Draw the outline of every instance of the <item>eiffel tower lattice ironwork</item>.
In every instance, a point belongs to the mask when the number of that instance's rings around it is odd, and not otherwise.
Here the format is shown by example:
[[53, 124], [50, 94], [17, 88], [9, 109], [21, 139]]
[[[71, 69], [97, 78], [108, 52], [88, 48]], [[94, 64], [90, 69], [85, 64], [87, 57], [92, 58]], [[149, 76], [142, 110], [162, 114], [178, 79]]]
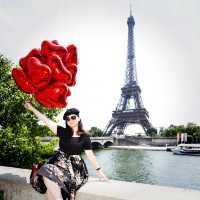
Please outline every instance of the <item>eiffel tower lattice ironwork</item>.
[[131, 124], [138, 124], [142, 126], [145, 132], [150, 128], [152, 127], [150, 122], [149, 121], [149, 116], [148, 112], [144, 107], [140, 93], [141, 93], [141, 90], [138, 84], [137, 78], [136, 67], [135, 53], [134, 36], [134, 31], [135, 21], [131, 11], [130, 12], [130, 16], [129, 16], [127, 21], [128, 29], [128, 38], [127, 57], [127, 61], [125, 81], [124, 85], [121, 89], [121, 96], [118, 104], [115, 110], [112, 114], [112, 117], [110, 121], [106, 127], [103, 134], [104, 136], [108, 136], [114, 134], [122, 135], [123, 134], [126, 127]]

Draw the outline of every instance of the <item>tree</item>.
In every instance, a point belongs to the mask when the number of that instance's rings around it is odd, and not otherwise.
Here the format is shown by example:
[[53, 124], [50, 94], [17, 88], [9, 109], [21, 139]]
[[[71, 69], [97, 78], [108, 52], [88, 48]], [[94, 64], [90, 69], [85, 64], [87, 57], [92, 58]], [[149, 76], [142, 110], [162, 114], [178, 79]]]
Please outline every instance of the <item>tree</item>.
[[192, 135], [196, 132], [198, 131], [199, 127], [195, 124], [190, 122], [190, 123], [187, 124], [185, 131], [186, 132], [191, 135]]
[[161, 132], [161, 136], [168, 137], [176, 137], [177, 133], [187, 133], [187, 143], [193, 143], [191, 142], [195, 143], [200, 142], [200, 126], [199, 126], [195, 124], [190, 122], [186, 126], [182, 125], [174, 126], [176, 125], [171, 125], [167, 128], [165, 129]]
[[103, 131], [97, 127], [91, 127], [90, 131], [89, 129], [89, 133], [90, 133], [92, 137], [101, 137], [103, 135]]
[[[53, 148], [56, 142], [54, 141], [47, 145], [42, 145], [38, 137], [40, 129], [45, 129], [38, 124], [38, 120], [31, 112], [26, 110], [23, 105], [24, 101], [30, 98], [30, 96], [20, 91], [16, 85], [15, 82], [11, 76], [11, 68], [13, 64], [6, 58], [2, 55], [0, 55], [0, 144], [1, 148], [0, 155], [0, 165], [14, 166], [16, 167], [29, 168], [33, 162], [39, 162], [43, 160], [43, 155], [53, 153]], [[48, 117], [53, 118], [61, 111], [59, 110], [49, 110], [42, 107], [36, 102], [33, 102], [34, 106], [39, 110], [47, 115]]]
[[149, 129], [148, 129], [146, 133], [147, 135], [152, 137], [157, 135], [157, 129], [153, 127]]

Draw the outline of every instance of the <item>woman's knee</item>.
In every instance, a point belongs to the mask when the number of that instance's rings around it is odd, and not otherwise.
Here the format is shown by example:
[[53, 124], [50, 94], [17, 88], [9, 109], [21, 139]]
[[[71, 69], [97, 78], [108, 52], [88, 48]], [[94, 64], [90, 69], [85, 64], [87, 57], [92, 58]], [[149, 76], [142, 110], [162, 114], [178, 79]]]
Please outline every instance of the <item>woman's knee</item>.
[[47, 188], [47, 191], [48, 195], [52, 196], [53, 197], [57, 200], [60, 199], [58, 200], [62, 199], [61, 191], [59, 186], [54, 182], [45, 177], [43, 177], [44, 182]]
[[48, 190], [49, 189], [53, 187], [56, 187], [58, 185], [56, 183], [47, 178], [43, 176], [43, 180]]
[[47, 178], [43, 176], [43, 180], [46, 186], [47, 186], [49, 181], [48, 178]]

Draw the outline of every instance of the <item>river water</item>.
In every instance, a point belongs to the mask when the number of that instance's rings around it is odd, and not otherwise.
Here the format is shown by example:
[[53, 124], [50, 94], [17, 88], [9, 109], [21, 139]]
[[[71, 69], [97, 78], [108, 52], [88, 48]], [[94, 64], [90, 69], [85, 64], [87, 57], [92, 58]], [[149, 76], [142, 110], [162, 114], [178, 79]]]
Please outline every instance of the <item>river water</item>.
[[[141, 183], [154, 184], [158, 185], [180, 187], [184, 188], [188, 188], [200, 190], [200, 156], [190, 156], [174, 155], [172, 152], [160, 151], [130, 150], [103, 149], [105, 150], [101, 150], [95, 151], [95, 154], [106, 175], [111, 179], [126, 181], [133, 181]], [[89, 173], [91, 176], [95, 176], [95, 171], [87, 159], [85, 159], [88, 167]]]

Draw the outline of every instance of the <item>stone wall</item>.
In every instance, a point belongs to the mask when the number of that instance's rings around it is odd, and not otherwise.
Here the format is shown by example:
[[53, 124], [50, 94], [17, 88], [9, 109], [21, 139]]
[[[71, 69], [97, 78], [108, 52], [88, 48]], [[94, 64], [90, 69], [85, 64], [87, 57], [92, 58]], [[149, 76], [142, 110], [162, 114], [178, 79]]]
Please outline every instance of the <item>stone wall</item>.
[[125, 138], [120, 138], [114, 139], [114, 145], [121, 145], [125, 146], [136, 145], [142, 145], [159, 146], [164, 146], [168, 145], [169, 146], [173, 146], [177, 144], [176, 139], [177, 138], [171, 137], [173, 138], [165, 137], [143, 137], [127, 136], [123, 137]]
[[24, 184], [20, 183], [12, 182], [12, 180], [8, 181], [0, 180], [0, 191], [3, 191], [4, 196], [4, 200], [46, 200], [45, 197], [47, 195], [42, 195], [38, 193], [33, 191], [32, 187], [28, 184]]

